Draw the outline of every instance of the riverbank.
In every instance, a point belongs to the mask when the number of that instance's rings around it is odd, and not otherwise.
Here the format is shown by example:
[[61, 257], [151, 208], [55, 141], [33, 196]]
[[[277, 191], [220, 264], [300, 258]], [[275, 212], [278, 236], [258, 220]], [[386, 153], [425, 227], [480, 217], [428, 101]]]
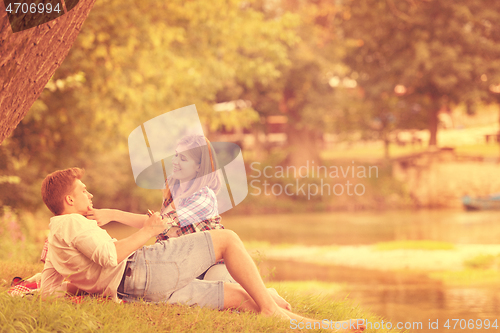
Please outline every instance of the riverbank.
[[467, 268], [464, 263], [481, 255], [500, 255], [500, 245], [462, 244], [455, 245], [455, 249], [447, 250], [405, 249], [387, 250], [377, 250], [374, 245], [351, 246], [315, 246], [283, 245], [273, 246], [268, 243], [256, 242], [246, 242], [245, 246], [251, 253], [257, 251], [268, 259], [277, 260], [289, 260], [326, 265], [337, 265], [387, 271], [396, 270], [440, 271], [444, 270], [457, 271]]
[[453, 249], [444, 250], [410, 249], [378, 250], [376, 245], [346, 246], [311, 246], [289, 245], [274, 245], [264, 242], [246, 242], [245, 245], [251, 255], [258, 260], [273, 262], [282, 261], [311, 264], [326, 268], [331, 267], [355, 269], [361, 272], [372, 272], [369, 274], [381, 274], [393, 272], [414, 274], [447, 284], [457, 286], [486, 285], [497, 284], [500, 274], [498, 267], [498, 259], [500, 255], [500, 245], [463, 244], [455, 245]]

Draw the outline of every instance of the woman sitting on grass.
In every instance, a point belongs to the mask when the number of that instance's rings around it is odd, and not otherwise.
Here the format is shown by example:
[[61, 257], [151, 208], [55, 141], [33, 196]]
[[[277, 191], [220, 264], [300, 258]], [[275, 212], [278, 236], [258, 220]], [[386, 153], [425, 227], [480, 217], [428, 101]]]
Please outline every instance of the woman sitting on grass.
[[[163, 202], [160, 213], [162, 217], [167, 217], [174, 221], [171, 227], [157, 236], [157, 241], [165, 240], [169, 238], [176, 237], [196, 232], [224, 228], [220, 223], [221, 219], [218, 210], [217, 194], [222, 186], [219, 171], [218, 162], [214, 148], [206, 137], [199, 135], [193, 135], [182, 138], [177, 145], [175, 156], [172, 161], [173, 171], [165, 183], [165, 188], [163, 192]], [[228, 282], [235, 282], [227, 270], [222, 260], [211, 267], [198, 278], [209, 280], [222, 280]]]
[[174, 224], [171, 228], [158, 235], [158, 240], [165, 240], [171, 237], [176, 237], [195, 232], [222, 228], [218, 211], [217, 194], [222, 186], [218, 169], [218, 162], [213, 148], [208, 139], [201, 135], [185, 136], [178, 143], [175, 156], [172, 161], [173, 171], [165, 183], [165, 188], [163, 192], [163, 202], [160, 213], [163, 217], [167, 216], [175, 220]]

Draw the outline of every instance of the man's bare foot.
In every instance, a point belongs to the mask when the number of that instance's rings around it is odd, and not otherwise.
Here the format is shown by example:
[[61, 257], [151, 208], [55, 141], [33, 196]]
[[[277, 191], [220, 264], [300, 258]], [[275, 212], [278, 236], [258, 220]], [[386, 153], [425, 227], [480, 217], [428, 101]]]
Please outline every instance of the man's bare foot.
[[289, 311], [292, 309], [290, 304], [284, 299], [280, 296], [274, 288], [267, 288], [268, 292], [273, 299], [279, 307], [285, 309]]
[[363, 319], [349, 319], [351, 320], [341, 321], [335, 321], [337, 322], [331, 321], [329, 323], [329, 327], [333, 332], [346, 333], [358, 333], [363, 332], [366, 328], [366, 326]]

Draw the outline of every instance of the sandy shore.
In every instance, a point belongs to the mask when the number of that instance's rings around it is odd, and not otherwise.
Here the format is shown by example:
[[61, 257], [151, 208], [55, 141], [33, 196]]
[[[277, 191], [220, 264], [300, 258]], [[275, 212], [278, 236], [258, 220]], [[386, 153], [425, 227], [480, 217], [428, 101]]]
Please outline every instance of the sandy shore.
[[451, 250], [393, 250], [383, 251], [377, 250], [372, 246], [346, 246], [332, 247], [310, 246], [291, 246], [285, 248], [281, 247], [267, 246], [263, 248], [255, 247], [250, 247], [249, 252], [254, 255], [257, 251], [263, 255], [266, 259], [283, 260], [290, 260], [327, 265], [338, 265], [381, 270], [420, 270], [425, 271], [454, 270], [463, 270], [465, 261], [482, 254], [489, 254], [496, 255], [500, 254], [500, 245], [482, 245], [468, 244], [466, 245], [456, 245], [455, 249]]

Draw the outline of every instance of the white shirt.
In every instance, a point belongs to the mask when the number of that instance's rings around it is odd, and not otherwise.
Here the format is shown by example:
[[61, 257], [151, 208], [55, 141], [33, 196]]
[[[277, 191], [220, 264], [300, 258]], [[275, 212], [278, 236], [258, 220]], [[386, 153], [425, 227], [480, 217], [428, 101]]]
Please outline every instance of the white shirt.
[[90, 293], [96, 293], [112, 297], [117, 301], [116, 291], [123, 275], [127, 260], [123, 260], [119, 265], [117, 261], [117, 253], [114, 243], [116, 239], [110, 237], [108, 233], [99, 227], [95, 220], [90, 220], [79, 214], [69, 214], [52, 217], [49, 224], [50, 232], [48, 238], [48, 254], [42, 274], [41, 288], [43, 294], [50, 294], [59, 289], [64, 281], [68, 281], [80, 289]]

